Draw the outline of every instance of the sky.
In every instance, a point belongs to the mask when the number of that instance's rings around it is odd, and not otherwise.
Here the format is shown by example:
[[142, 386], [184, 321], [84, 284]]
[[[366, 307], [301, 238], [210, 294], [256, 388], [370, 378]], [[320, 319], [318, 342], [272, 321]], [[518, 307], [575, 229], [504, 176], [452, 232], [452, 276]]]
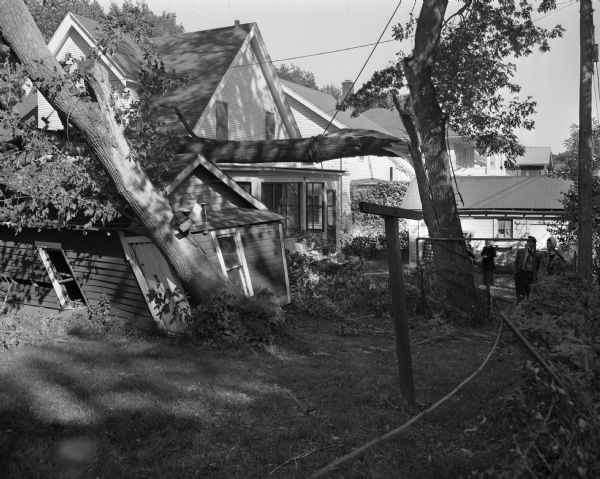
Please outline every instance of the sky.
[[[233, 25], [235, 20], [257, 23], [274, 64], [294, 64], [313, 73], [319, 86], [334, 84], [338, 86], [345, 80], [356, 80], [357, 87], [369, 79], [373, 72], [383, 68], [394, 59], [401, 48], [408, 54], [413, 45], [408, 44], [400, 45], [391, 39], [391, 26], [406, 21], [414, 7], [414, 14], [418, 15], [421, 3], [414, 0], [404, 0], [393, 17], [389, 27], [384, 29], [398, 5], [398, 0], [145, 0], [154, 13], [173, 12], [187, 32]], [[517, 62], [516, 80], [522, 87], [522, 95], [531, 95], [538, 103], [534, 131], [519, 131], [519, 140], [526, 146], [550, 146], [554, 154], [563, 151], [570, 125], [578, 123], [579, 63], [579, 3], [574, 0], [557, 0], [558, 8], [550, 14], [534, 16], [538, 25], [548, 28], [560, 22], [566, 30], [563, 38], [552, 41], [550, 53], [542, 54], [537, 52]], [[359, 74], [374, 46], [351, 49], [343, 52], [324, 53], [377, 42], [383, 32], [382, 43], [376, 47], [363, 72]], [[594, 81], [593, 117], [598, 118], [600, 101], [598, 94], [600, 84], [595, 76]], [[112, 3], [122, 4], [120, 0], [98, 0], [105, 7]], [[594, 13], [594, 25], [600, 25], [600, 7]], [[599, 27], [596, 31], [596, 43], [600, 34]]]

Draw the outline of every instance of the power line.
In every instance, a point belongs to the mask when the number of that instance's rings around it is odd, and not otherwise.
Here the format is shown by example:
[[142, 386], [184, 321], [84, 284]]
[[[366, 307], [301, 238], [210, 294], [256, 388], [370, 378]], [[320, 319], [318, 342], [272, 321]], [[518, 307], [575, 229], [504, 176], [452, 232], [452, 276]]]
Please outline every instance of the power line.
[[570, 7], [577, 4], [578, 2], [574, 0], [571, 0], [567, 2], [563, 6], [552, 11], [532, 21], [532, 23], [535, 23], [547, 17], [555, 14], [562, 10]]
[[[376, 48], [381, 41], [381, 39], [387, 30], [393, 18], [396, 14], [403, 0], [399, 0], [399, 1], [395, 9], [382, 31], [378, 39], [370, 53], [356, 77], [352, 83], [352, 86], [348, 90], [344, 98], [340, 101], [343, 103], [356, 83], [358, 79], [364, 70], [368, 62], [372, 56]], [[339, 110], [336, 110], [335, 114], [332, 117], [328, 124], [324, 130], [323, 134], [327, 133], [327, 130], [334, 120]]]
[[285, 58], [273, 60], [262, 62], [257, 62], [231, 66], [230, 68], [236, 68], [245, 67], [264, 64], [281, 62], [312, 57], [347, 51], [363, 48], [374, 45], [377, 46], [377, 44], [395, 42], [395, 39], [391, 39], [378, 42], [364, 44], [338, 49], [320, 52]]

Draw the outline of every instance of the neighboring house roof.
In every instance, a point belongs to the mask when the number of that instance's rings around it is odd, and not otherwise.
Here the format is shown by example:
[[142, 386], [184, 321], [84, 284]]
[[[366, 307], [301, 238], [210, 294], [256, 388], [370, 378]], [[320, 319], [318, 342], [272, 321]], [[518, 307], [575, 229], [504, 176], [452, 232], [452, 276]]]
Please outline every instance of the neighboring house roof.
[[[123, 35], [117, 41], [113, 53], [110, 57], [120, 68], [128, 79], [136, 81], [139, 75], [140, 65], [143, 58], [143, 52], [133, 38], [127, 35]], [[99, 22], [93, 20], [76, 14], [71, 14], [74, 19], [90, 36], [93, 41], [96, 42], [101, 39], [102, 33], [102, 28]]]
[[515, 164], [518, 166], [550, 166], [552, 158], [551, 147], [525, 147], [525, 153], [515, 159]]
[[397, 111], [383, 108], [374, 108], [364, 112], [363, 115], [382, 127], [393, 135], [399, 138], [408, 138], [408, 135], [403, 123]]
[[[533, 211], [561, 212], [564, 208], [562, 203], [563, 193], [567, 192], [571, 183], [561, 178], [545, 177], [505, 176], [501, 177], [491, 176], [457, 176], [456, 181], [461, 197], [457, 192], [456, 197], [457, 206], [460, 213], [485, 213], [517, 211], [522, 212]], [[406, 209], [422, 210], [416, 179], [410, 183], [401, 206]]]
[[[298, 96], [304, 100], [303, 103], [328, 121], [335, 115], [333, 126], [337, 128], [344, 128], [374, 130], [390, 135], [397, 136], [385, 128], [380, 124], [374, 122], [363, 114], [353, 118], [351, 109], [344, 111], [338, 111], [336, 116], [336, 110], [337, 100], [330, 94], [286, 80], [281, 80], [285, 91], [298, 99]], [[399, 138], [407, 137], [405, 135]]]

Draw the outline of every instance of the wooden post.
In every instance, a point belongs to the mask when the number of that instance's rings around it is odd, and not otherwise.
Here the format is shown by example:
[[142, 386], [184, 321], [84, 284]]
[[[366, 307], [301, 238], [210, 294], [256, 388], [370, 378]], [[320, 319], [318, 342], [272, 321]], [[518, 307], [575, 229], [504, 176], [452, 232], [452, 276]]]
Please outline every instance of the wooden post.
[[592, 104], [593, 56], [594, 39], [593, 34], [593, 17], [592, 0], [580, 0], [580, 85], [579, 108], [579, 147], [578, 170], [578, 217], [579, 221], [578, 242], [578, 275], [580, 283], [588, 286], [592, 284]]
[[398, 218], [403, 218], [419, 220], [423, 218], [422, 211], [413, 210], [370, 203], [360, 202], [359, 207], [360, 212], [383, 216], [385, 221], [388, 263], [392, 301], [392, 308], [398, 364], [401, 394], [410, 405], [415, 404], [415, 396], [412, 369], [412, 363], [406, 309], [405, 291], [403, 281], [402, 259], [399, 238]]
[[415, 404], [415, 396], [412, 369], [412, 364], [407, 317], [406, 312], [405, 291], [403, 281], [402, 259], [399, 238], [398, 217], [384, 216], [387, 246], [388, 263], [392, 301], [392, 307], [398, 363], [401, 394], [410, 405]]

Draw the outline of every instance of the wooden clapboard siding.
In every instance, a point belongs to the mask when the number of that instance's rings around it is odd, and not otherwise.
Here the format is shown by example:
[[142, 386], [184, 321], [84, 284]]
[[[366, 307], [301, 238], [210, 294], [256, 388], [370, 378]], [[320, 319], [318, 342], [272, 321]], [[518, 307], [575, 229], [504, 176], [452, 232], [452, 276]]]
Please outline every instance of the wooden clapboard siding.
[[230, 69], [225, 77], [225, 82], [222, 89], [217, 89], [214, 96], [214, 102], [209, 103], [209, 109], [202, 122], [194, 128], [198, 136], [216, 138], [216, 101], [225, 101], [228, 106], [228, 131], [230, 140], [265, 140], [265, 111], [272, 112], [275, 116], [275, 139], [283, 139], [288, 138], [285, 126], [259, 62], [254, 52], [252, 44], [242, 55], [238, 63], [240, 67]]
[[59, 311], [61, 307], [53, 287], [41, 287], [30, 284], [15, 283], [9, 288], [9, 283], [5, 282], [0, 282], [0, 303], [5, 302], [6, 310], [10, 312], [16, 312], [25, 306], [31, 306], [48, 310]]
[[[139, 321], [152, 321], [146, 302], [129, 264], [125, 260], [122, 248], [115, 232], [110, 236], [103, 232], [90, 232], [86, 235], [80, 232], [43, 230], [39, 232], [27, 230], [16, 235], [3, 227], [0, 231], [0, 263], [7, 276], [23, 280], [50, 281], [37, 252], [36, 241], [59, 243], [88, 302], [95, 302], [104, 297], [109, 301], [112, 315], [123, 317], [136, 316]], [[61, 309], [53, 288], [43, 288], [20, 285], [13, 294], [14, 285], [11, 294], [15, 296], [15, 305], [19, 299], [22, 304], [51, 309]]]
[[49, 282], [50, 280], [33, 244], [10, 241], [0, 243], [0, 274], [18, 279], [25, 279], [29, 280]]
[[241, 229], [242, 242], [254, 291], [263, 288], [273, 292], [281, 301], [287, 301], [287, 288], [278, 228], [278, 223], [267, 223], [267, 224], [248, 226]]
[[175, 211], [179, 210], [190, 211], [196, 203], [204, 203], [207, 207], [207, 213], [224, 209], [238, 207], [248, 208], [248, 202], [232, 190], [219, 179], [203, 168], [200, 167], [195, 170], [193, 174], [180, 185], [169, 197], [171, 205]]

